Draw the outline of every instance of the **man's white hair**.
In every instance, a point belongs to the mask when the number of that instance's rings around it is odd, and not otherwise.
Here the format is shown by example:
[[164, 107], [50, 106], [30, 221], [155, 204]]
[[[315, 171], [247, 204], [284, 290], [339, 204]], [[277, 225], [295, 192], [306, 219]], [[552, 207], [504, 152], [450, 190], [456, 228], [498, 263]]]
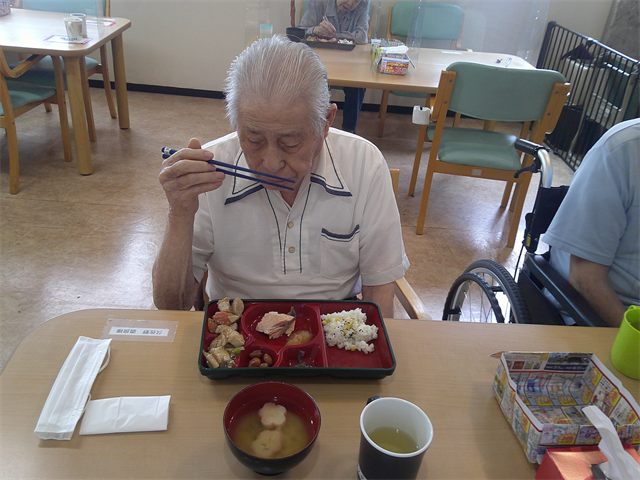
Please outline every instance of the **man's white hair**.
[[293, 42], [281, 36], [275, 36], [270, 39], [259, 39], [241, 53], [232, 63], [225, 82], [225, 94], [227, 115], [231, 123], [235, 128], [242, 103], [259, 97], [268, 102], [306, 102], [309, 109], [309, 123], [320, 136], [323, 132], [326, 122], [326, 117], [330, 107], [330, 95], [328, 87], [326, 69], [317, 56], [306, 44]]

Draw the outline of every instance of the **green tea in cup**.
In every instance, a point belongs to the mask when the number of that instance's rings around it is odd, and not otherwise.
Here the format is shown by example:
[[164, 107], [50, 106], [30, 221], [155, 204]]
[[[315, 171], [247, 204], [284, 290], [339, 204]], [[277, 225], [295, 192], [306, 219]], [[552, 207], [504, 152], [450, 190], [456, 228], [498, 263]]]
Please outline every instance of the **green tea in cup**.
[[408, 434], [398, 428], [388, 427], [380, 427], [368, 432], [368, 434], [371, 440], [383, 449], [397, 453], [412, 453], [418, 450], [417, 442]]
[[413, 480], [417, 478], [423, 457], [433, 438], [433, 427], [429, 418], [420, 407], [403, 399], [391, 397], [371, 397], [360, 415], [360, 425], [361, 437], [357, 471], [358, 480]]

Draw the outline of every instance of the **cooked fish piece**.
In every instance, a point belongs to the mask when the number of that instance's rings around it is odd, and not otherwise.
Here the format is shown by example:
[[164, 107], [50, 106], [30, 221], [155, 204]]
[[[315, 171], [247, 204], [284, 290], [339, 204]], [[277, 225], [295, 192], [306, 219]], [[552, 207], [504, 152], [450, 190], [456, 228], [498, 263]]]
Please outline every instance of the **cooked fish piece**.
[[295, 316], [273, 312], [267, 312], [256, 326], [256, 330], [269, 336], [270, 339], [275, 339], [285, 334], [289, 335], [295, 329]]

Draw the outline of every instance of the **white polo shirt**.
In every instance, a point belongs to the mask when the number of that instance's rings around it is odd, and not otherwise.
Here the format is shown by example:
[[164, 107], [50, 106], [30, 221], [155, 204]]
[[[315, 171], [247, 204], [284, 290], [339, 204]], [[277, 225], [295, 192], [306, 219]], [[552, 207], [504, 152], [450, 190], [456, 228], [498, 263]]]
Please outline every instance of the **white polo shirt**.
[[[228, 176], [220, 189], [199, 195], [199, 208], [194, 221], [193, 268], [195, 278], [200, 281], [208, 265], [209, 273], [206, 290], [210, 298], [233, 297], [260, 299], [277, 298], [335, 300], [351, 297], [361, 291], [361, 284], [372, 286], [390, 283], [404, 276], [409, 264], [404, 249], [399, 216], [386, 161], [375, 145], [360, 137], [331, 128], [323, 149], [303, 181], [293, 206], [287, 205], [278, 191], [265, 189], [259, 182]], [[247, 167], [236, 132], [203, 145], [219, 160]]]

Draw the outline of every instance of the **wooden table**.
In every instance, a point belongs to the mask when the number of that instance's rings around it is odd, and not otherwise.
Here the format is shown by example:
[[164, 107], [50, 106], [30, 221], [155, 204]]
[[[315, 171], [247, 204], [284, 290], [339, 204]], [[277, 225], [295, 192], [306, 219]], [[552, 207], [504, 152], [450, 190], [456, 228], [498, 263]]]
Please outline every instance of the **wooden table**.
[[79, 172], [84, 175], [92, 174], [91, 154], [88, 129], [86, 123], [84, 102], [82, 93], [81, 68], [85, 68], [82, 61], [84, 57], [110, 41], [112, 46], [118, 115], [120, 128], [126, 129], [130, 126], [127, 93], [122, 33], [132, 25], [129, 20], [122, 18], [113, 18], [116, 24], [101, 26], [87, 24], [89, 40], [85, 45], [53, 42], [50, 37], [57, 35], [67, 36], [63, 19], [69, 15], [64, 13], [18, 9], [13, 8], [10, 15], [0, 17], [0, 47], [7, 51], [29, 54], [56, 55], [64, 58], [68, 93], [78, 161]]
[[[481, 63], [491, 65], [504, 65], [509, 55], [481, 52], [472, 52], [422, 48], [418, 56], [417, 68], [410, 67], [406, 76], [378, 73], [371, 65], [371, 45], [358, 45], [351, 51], [322, 48], [313, 48], [327, 70], [329, 85], [378, 89], [420, 92], [432, 94], [436, 93], [441, 71], [453, 62], [462, 61]], [[535, 68], [525, 60], [516, 56], [511, 56], [510, 68]], [[499, 64], [495, 61], [499, 59], [503, 59]]]
[[[35, 329], [21, 343], [0, 377], [0, 478], [263, 478], [241, 465], [230, 453], [222, 428], [222, 416], [226, 403], [237, 391], [257, 380], [240, 378], [212, 381], [200, 375], [197, 364], [203, 317], [201, 312], [106, 310], [84, 310], [54, 318]], [[426, 453], [418, 478], [512, 479], [535, 478], [535, 466], [529, 463], [493, 396], [492, 383], [498, 360], [488, 355], [503, 350], [548, 350], [594, 352], [613, 371], [608, 355], [618, 329], [525, 325], [504, 325], [391, 319], [385, 322], [397, 361], [396, 373], [381, 380], [337, 380], [330, 377], [300, 378], [275, 376], [266, 378], [294, 383], [308, 392], [318, 403], [323, 420], [316, 444], [306, 460], [285, 476], [289, 478], [355, 479], [359, 444], [359, 415], [370, 395], [397, 396], [418, 404], [431, 418], [435, 432], [433, 443]], [[70, 441], [41, 441], [32, 433], [56, 376], [79, 335], [99, 338], [108, 318], [170, 320], [179, 322], [173, 343], [112, 341], [110, 365], [97, 377], [91, 393], [93, 399], [122, 396], [171, 395], [168, 431], [79, 437], [77, 429]], [[628, 390], [639, 399], [640, 382], [618, 375]]]
[[[512, 68], [522, 68], [531, 69], [536, 68], [520, 57], [494, 53], [421, 48], [418, 55], [418, 61], [415, 68], [410, 66], [406, 76], [379, 73], [371, 66], [371, 45], [357, 45], [352, 51], [323, 48], [313, 48], [327, 70], [329, 86], [354, 87], [387, 90], [395, 90], [426, 93], [431, 95], [436, 94], [441, 72], [452, 63], [459, 61], [473, 62], [489, 65], [507, 65], [507, 60], [511, 58], [508, 66]], [[383, 93], [380, 107], [381, 111], [378, 135], [381, 137], [387, 109], [388, 93]], [[421, 126], [419, 138], [424, 138], [427, 126]], [[429, 106], [428, 95], [424, 105]]]

